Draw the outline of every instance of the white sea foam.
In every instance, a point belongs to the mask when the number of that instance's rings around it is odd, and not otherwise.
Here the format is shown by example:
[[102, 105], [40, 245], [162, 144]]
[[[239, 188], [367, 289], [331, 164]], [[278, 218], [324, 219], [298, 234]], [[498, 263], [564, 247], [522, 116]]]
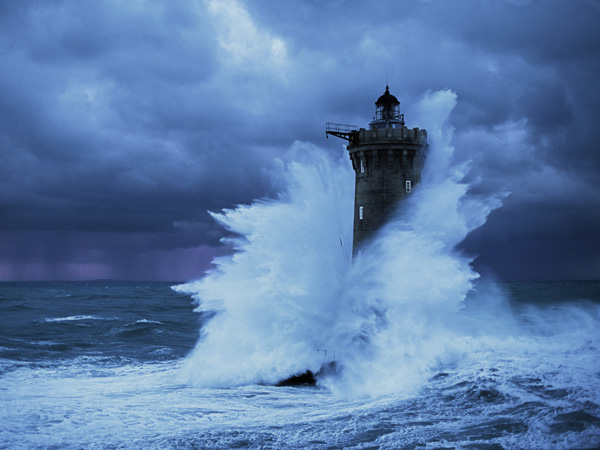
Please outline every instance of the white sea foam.
[[[288, 166], [289, 188], [279, 199], [261, 201], [213, 216], [227, 229], [239, 235], [230, 241], [238, 253], [216, 260], [217, 269], [202, 279], [178, 289], [196, 294], [200, 309], [220, 311], [203, 330], [203, 335], [187, 362], [185, 371], [190, 381], [206, 386], [225, 386], [262, 382], [274, 382], [305, 369], [318, 370], [325, 354], [316, 349], [328, 349], [330, 358], [334, 350], [344, 366], [344, 383], [349, 390], [377, 391], [409, 385], [446, 357], [447, 317], [458, 312], [477, 274], [470, 268], [470, 259], [455, 251], [455, 246], [474, 228], [483, 224], [490, 211], [500, 205], [499, 198], [477, 199], [468, 197], [468, 186], [461, 182], [466, 170], [466, 164], [452, 165], [451, 130], [445, 127], [446, 118], [456, 103], [455, 93], [443, 91], [426, 95], [421, 104], [420, 115], [429, 120], [421, 123], [429, 132], [430, 147], [422, 182], [410, 200], [349, 268], [343, 263], [348, 256], [340, 251], [340, 237], [348, 244], [351, 240], [353, 172], [345, 156], [336, 161], [331, 172], [327, 155], [321, 149], [300, 143], [295, 144], [305, 158]], [[333, 200], [336, 187], [344, 233], [340, 236]]]
[[52, 318], [45, 318], [44, 321], [47, 322], [67, 322], [71, 321], [94, 320], [116, 320], [116, 318], [109, 318], [92, 315], [75, 315], [71, 316]]
[[[342, 304], [338, 302], [344, 282], [350, 248], [341, 246], [331, 182], [333, 175], [336, 180], [340, 202], [340, 211], [346, 222], [345, 244], [351, 243], [351, 231], [347, 221], [352, 214], [352, 198], [353, 176], [346, 164], [335, 163], [336, 171], [331, 173], [327, 156], [321, 149], [298, 142], [295, 147], [303, 161], [289, 165], [290, 187], [278, 200], [266, 200], [213, 215], [223, 226], [240, 235], [228, 241], [238, 251], [233, 256], [216, 259], [217, 269], [202, 279], [177, 289], [196, 294], [200, 309], [220, 311], [203, 330], [203, 337], [189, 359], [186, 370], [191, 380], [201, 385], [226, 386], [262, 382], [275, 382], [285, 376], [310, 368], [317, 371], [323, 358], [315, 349], [332, 347], [331, 331]], [[339, 155], [346, 162], [346, 156], [340, 150]]]
[[[490, 197], [472, 196], [464, 180], [469, 161], [453, 161], [452, 132], [445, 122], [456, 103], [456, 95], [448, 90], [426, 94], [419, 107], [419, 124], [428, 130], [430, 148], [421, 183], [393, 218], [351, 264], [346, 264], [351, 239], [354, 174], [344, 153], [332, 163], [322, 149], [296, 142], [299, 158], [286, 169], [290, 186], [277, 200], [265, 200], [213, 215], [217, 221], [237, 236], [228, 241], [236, 250], [234, 256], [216, 259], [216, 268], [202, 279], [176, 288], [194, 295], [201, 311], [219, 311], [204, 328], [196, 346], [185, 362], [182, 373], [186, 381], [201, 387], [220, 387], [274, 382], [308, 369], [315, 371], [334, 354], [344, 370], [339, 377], [321, 380], [331, 390], [342, 395], [379, 395], [422, 387], [436, 373], [485, 360], [493, 361], [491, 353], [499, 351], [510, 358], [510, 348], [518, 348], [525, 356], [531, 347], [551, 358], [554, 352], [566, 352], [573, 341], [562, 336], [556, 341], [531, 336], [517, 325], [498, 288], [476, 293], [477, 300], [465, 309], [465, 299], [479, 275], [471, 267], [472, 258], [457, 251], [457, 245], [474, 229], [484, 224], [491, 211], [501, 206], [502, 194]], [[343, 227], [337, 225], [333, 179], [336, 187]], [[340, 238], [347, 244], [342, 252]]]
[[158, 324], [162, 325], [163, 323], [163, 322], [145, 319], [140, 319], [136, 321], [137, 322], [127, 324], [126, 326], [138, 324]]

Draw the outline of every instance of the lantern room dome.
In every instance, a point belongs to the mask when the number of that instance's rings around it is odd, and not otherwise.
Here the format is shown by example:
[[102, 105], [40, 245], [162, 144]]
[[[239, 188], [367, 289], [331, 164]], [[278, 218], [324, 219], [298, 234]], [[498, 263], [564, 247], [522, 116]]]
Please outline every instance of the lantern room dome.
[[394, 95], [390, 94], [388, 85], [387, 87], [386, 85], [386, 89], [384, 94], [379, 97], [375, 104], [379, 107], [380, 106], [384, 106], [399, 105], [400, 102], [398, 100]]

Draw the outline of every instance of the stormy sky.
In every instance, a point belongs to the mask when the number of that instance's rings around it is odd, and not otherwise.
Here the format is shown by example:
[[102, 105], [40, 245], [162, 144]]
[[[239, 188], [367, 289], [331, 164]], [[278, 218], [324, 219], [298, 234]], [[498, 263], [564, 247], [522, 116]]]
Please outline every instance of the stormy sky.
[[503, 279], [600, 279], [600, 0], [398, 0], [394, 1], [322, 0], [251, 1], [238, 0], [0, 1], [0, 280], [74, 280], [78, 279], [187, 280], [202, 275], [213, 256], [225, 251], [218, 242], [224, 233], [207, 213], [276, 194], [286, 188], [279, 162], [293, 159], [292, 143], [303, 140], [325, 148], [324, 123], [337, 122], [366, 126], [374, 112], [374, 102], [388, 84], [400, 101], [409, 126], [412, 107], [429, 91], [452, 89], [459, 98], [451, 117], [457, 160], [471, 160], [475, 193], [512, 192], [498, 211], [463, 243], [463, 250], [477, 256], [476, 269]]

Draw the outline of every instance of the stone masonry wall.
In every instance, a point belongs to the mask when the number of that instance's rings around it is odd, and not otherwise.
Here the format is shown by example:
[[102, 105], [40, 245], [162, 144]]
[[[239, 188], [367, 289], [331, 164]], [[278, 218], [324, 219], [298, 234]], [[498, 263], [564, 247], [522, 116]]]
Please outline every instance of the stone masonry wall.
[[[421, 173], [427, 145], [427, 134], [425, 130], [401, 128], [359, 130], [358, 142], [352, 142], [347, 146], [356, 176], [354, 219], [353, 253], [357, 253], [362, 245], [388, 220], [399, 204], [421, 180]], [[407, 189], [406, 181], [410, 181], [410, 189]]]

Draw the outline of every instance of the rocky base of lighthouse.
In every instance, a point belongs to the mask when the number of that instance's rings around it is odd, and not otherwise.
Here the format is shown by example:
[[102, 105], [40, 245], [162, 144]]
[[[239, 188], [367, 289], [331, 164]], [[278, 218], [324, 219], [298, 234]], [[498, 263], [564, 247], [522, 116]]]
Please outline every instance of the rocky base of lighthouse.
[[292, 376], [277, 383], [276, 386], [315, 386], [318, 384], [318, 380], [327, 377], [337, 375], [341, 370], [341, 366], [334, 361], [332, 361], [322, 366], [316, 373], [310, 370]]

